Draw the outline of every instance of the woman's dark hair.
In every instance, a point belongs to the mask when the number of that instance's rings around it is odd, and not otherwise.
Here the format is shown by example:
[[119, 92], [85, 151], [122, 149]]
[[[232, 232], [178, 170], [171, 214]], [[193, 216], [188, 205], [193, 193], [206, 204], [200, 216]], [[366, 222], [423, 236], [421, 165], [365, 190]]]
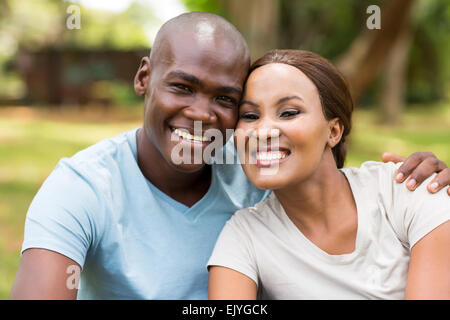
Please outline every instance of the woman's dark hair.
[[351, 128], [351, 117], [354, 105], [347, 83], [341, 74], [333, 64], [326, 59], [312, 52], [300, 50], [271, 50], [252, 64], [249, 73], [261, 66], [273, 63], [282, 63], [295, 67], [304, 73], [315, 85], [318, 90], [322, 106], [322, 110], [326, 119], [330, 120], [334, 118], [339, 118], [344, 127], [344, 131], [341, 140], [332, 150], [332, 152], [338, 168], [342, 168], [345, 161], [347, 145], [345, 139], [350, 132]]

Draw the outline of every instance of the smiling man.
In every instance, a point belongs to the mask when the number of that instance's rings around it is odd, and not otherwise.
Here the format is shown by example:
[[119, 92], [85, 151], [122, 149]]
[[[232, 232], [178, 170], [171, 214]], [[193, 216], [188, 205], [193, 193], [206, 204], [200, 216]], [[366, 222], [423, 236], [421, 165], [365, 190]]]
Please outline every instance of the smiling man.
[[[209, 13], [187, 13], [168, 21], [159, 32], [149, 57], [143, 58], [136, 75], [134, 84], [136, 92], [145, 97], [144, 126], [100, 142], [68, 158], [62, 159], [38, 192], [27, 213], [21, 261], [11, 293], [13, 299], [206, 299], [208, 278], [206, 264], [219, 234], [225, 223], [236, 210], [253, 205], [266, 197], [268, 192], [257, 189], [246, 178], [239, 164], [207, 164], [203, 161], [176, 162], [173, 155], [178, 145], [203, 152], [213, 141], [206, 131], [215, 130], [226, 137], [226, 130], [234, 128], [237, 122], [238, 106], [250, 61], [247, 45], [239, 32], [223, 18]], [[412, 172], [418, 183], [445, 166], [433, 156], [426, 154], [415, 154], [402, 166], [406, 177]], [[441, 186], [448, 184], [448, 174], [439, 176]], [[233, 152], [233, 145], [227, 142], [223, 152]], [[202, 122], [201, 132], [193, 130], [197, 121]]]

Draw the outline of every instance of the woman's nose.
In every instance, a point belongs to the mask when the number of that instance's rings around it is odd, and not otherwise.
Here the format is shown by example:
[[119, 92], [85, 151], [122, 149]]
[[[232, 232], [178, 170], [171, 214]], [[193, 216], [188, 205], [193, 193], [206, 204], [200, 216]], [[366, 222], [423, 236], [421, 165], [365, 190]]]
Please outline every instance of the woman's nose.
[[254, 127], [250, 134], [250, 139], [249, 143], [255, 147], [260, 148], [266, 148], [270, 146], [270, 148], [276, 150], [279, 146], [279, 142], [280, 130], [269, 121], [264, 121], [266, 122], [260, 123], [255, 129]]
[[276, 125], [269, 119], [265, 118], [261, 118], [257, 123], [252, 129], [251, 133], [251, 137], [253, 137], [259, 139], [265, 139], [278, 138], [280, 134], [280, 131]]

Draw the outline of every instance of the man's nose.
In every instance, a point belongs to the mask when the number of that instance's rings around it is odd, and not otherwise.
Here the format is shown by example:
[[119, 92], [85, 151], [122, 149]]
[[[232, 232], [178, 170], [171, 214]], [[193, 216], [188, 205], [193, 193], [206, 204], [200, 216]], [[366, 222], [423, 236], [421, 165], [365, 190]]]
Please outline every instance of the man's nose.
[[193, 103], [188, 107], [183, 110], [184, 115], [194, 121], [200, 121], [208, 123], [212, 123], [217, 121], [217, 117], [214, 112], [212, 104], [207, 97], [197, 97]]

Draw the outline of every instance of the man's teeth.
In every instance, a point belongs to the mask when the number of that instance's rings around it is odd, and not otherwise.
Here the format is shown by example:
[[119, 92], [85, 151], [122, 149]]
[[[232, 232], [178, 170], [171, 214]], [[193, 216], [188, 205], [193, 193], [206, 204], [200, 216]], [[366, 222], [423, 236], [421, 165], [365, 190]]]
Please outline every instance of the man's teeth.
[[279, 152], [257, 152], [256, 155], [256, 159], [259, 160], [277, 160], [285, 158], [287, 155], [287, 153], [277, 151]]
[[210, 141], [210, 138], [203, 136], [192, 135], [189, 133], [183, 130], [177, 129], [176, 128], [173, 132], [179, 136], [185, 139], [201, 142]]

